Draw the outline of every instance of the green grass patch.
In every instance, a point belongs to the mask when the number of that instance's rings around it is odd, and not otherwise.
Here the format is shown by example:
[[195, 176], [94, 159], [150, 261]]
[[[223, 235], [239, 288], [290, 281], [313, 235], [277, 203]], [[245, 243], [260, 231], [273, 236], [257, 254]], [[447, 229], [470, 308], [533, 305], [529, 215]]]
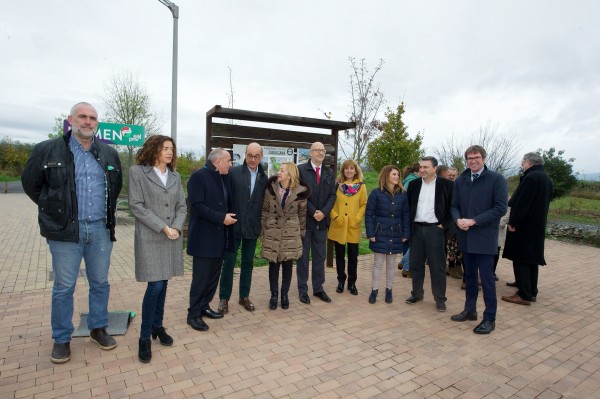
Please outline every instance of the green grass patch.
[[556, 199], [550, 203], [550, 208], [548, 217], [549, 221], [558, 221], [580, 223], [597, 226], [600, 226], [600, 199], [593, 199], [570, 196], [567, 196]]
[[0, 174], [0, 182], [7, 182], [20, 181], [21, 177], [19, 176], [14, 176], [10, 175]]

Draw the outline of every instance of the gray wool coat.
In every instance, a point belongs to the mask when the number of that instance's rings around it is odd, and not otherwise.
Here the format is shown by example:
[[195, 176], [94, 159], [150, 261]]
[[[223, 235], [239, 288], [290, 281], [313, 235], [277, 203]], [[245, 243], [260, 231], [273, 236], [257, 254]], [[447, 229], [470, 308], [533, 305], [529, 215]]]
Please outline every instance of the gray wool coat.
[[166, 187], [151, 166], [134, 165], [129, 169], [129, 208], [135, 218], [135, 273], [137, 281], [144, 282], [167, 280], [174, 276], [183, 275], [183, 240], [181, 236], [176, 240], [170, 240], [162, 230], [166, 225], [182, 232], [187, 213], [186, 205], [180, 175], [175, 172], [168, 171]]

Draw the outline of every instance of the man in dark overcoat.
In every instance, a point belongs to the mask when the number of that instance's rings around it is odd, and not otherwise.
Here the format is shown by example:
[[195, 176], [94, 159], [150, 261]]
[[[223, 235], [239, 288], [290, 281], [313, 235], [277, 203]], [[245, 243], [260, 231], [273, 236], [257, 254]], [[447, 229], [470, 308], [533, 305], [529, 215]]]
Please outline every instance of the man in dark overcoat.
[[497, 303], [494, 274], [493, 270], [494, 258], [498, 251], [497, 244], [500, 218], [505, 214], [507, 209], [508, 191], [506, 181], [501, 174], [489, 170], [485, 164], [487, 154], [484, 148], [477, 144], [468, 148], [465, 152], [465, 160], [468, 167], [455, 181], [451, 207], [452, 217], [458, 228], [458, 240], [459, 248], [463, 255], [463, 261], [465, 272], [466, 296], [464, 310], [459, 314], [451, 316], [451, 320], [461, 322], [468, 320], [477, 320], [476, 304], [478, 295], [478, 273], [481, 279], [485, 306], [482, 322], [472, 331], [477, 334], [488, 334], [495, 329], [495, 323]]
[[193, 272], [190, 290], [190, 306], [188, 310], [187, 323], [194, 329], [201, 331], [208, 331], [208, 325], [203, 321], [202, 316], [214, 319], [218, 319], [224, 317], [222, 313], [212, 310], [209, 305], [215, 294], [219, 280], [222, 262], [225, 249], [233, 245], [233, 236], [231, 227], [236, 221], [235, 214], [230, 212], [232, 197], [230, 182], [227, 175], [231, 166], [231, 155], [220, 147], [211, 151], [204, 167], [194, 172], [187, 183], [190, 214], [188, 231], [187, 250], [188, 255], [193, 256]]
[[336, 199], [336, 184], [334, 172], [322, 164], [326, 154], [324, 145], [318, 141], [311, 145], [309, 161], [298, 166], [300, 178], [310, 189], [310, 194], [307, 205], [307, 221], [306, 232], [302, 240], [303, 244], [303, 255], [297, 262], [297, 274], [299, 298], [302, 303], [310, 304], [310, 299], [308, 295], [309, 255], [312, 255], [312, 287], [314, 296], [326, 302], [332, 302], [322, 287], [325, 281], [325, 259], [327, 236], [327, 232], [330, 222], [330, 213]]
[[537, 153], [531, 152], [524, 155], [522, 163], [524, 173], [517, 188], [509, 201], [510, 213], [503, 257], [512, 260], [516, 284], [518, 290], [513, 296], [503, 296], [502, 300], [512, 303], [524, 305], [530, 305], [531, 301], [536, 301], [539, 265], [545, 265], [544, 251], [545, 233], [548, 212], [553, 188], [551, 179], [546, 173], [543, 166], [543, 158]]
[[249, 297], [251, 285], [254, 256], [258, 238], [261, 230], [261, 217], [263, 201], [268, 178], [263, 169], [261, 162], [263, 155], [262, 147], [257, 143], [251, 143], [246, 147], [244, 164], [232, 168], [229, 173], [233, 193], [232, 212], [236, 214], [237, 223], [233, 225], [234, 244], [232, 248], [225, 251], [219, 289], [219, 312], [228, 313], [228, 304], [231, 296], [233, 283], [233, 273], [237, 258], [238, 251], [241, 247], [241, 264], [239, 284], [239, 303], [248, 311], [254, 311], [255, 307]]

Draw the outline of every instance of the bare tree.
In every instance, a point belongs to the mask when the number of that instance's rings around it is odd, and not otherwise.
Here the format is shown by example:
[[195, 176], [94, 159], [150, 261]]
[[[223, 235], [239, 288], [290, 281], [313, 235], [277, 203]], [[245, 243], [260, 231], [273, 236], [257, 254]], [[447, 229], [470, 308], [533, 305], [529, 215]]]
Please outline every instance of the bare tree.
[[379, 89], [379, 85], [375, 81], [375, 76], [381, 69], [384, 63], [383, 59], [380, 59], [373, 73], [369, 73], [365, 59], [361, 59], [358, 63], [353, 57], [349, 57], [352, 70], [350, 77], [351, 100], [349, 120], [356, 123], [356, 128], [346, 131], [340, 138], [342, 142], [340, 147], [345, 157], [353, 159], [360, 164], [364, 163], [366, 156], [366, 152], [369, 142], [377, 136], [380, 131], [378, 117], [379, 110], [385, 101], [383, 94]]
[[[228, 102], [228, 107], [230, 108], [234, 108], [234, 90], [232, 80], [232, 69], [229, 65], [228, 67], [229, 85], [229, 90], [227, 94]], [[230, 119], [230, 124], [235, 124], [234, 119]]]
[[516, 133], [502, 134], [498, 133], [498, 124], [493, 125], [489, 120], [486, 125], [480, 127], [479, 131], [466, 138], [459, 139], [453, 134], [444, 142], [433, 149], [441, 165], [442, 164], [456, 167], [460, 171], [464, 170], [465, 166], [464, 159], [464, 152], [470, 145], [479, 145], [486, 149], [487, 155], [486, 164], [490, 169], [502, 174], [508, 176], [514, 173], [518, 167], [518, 151], [520, 143]]
[[[155, 113], [151, 111], [151, 99], [146, 89], [132, 73], [128, 72], [118, 74], [114, 74], [110, 80], [105, 84], [105, 92], [103, 100], [105, 105], [105, 120], [109, 122], [125, 124], [140, 125], [144, 126], [146, 137], [159, 133], [161, 129], [162, 123], [158, 119]], [[127, 146], [128, 157], [129, 165], [132, 165], [134, 146]]]

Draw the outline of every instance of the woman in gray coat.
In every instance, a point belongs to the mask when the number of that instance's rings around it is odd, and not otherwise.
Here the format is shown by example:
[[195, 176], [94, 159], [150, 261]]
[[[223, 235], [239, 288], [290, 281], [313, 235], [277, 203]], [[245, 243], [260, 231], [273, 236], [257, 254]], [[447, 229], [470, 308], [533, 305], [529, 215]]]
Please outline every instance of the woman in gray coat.
[[135, 231], [135, 272], [137, 281], [148, 282], [142, 305], [142, 320], [138, 355], [141, 362], [148, 363], [152, 357], [150, 336], [154, 339], [158, 338], [162, 345], [169, 346], [173, 345], [173, 339], [167, 334], [163, 325], [164, 307], [168, 281], [171, 277], [183, 275], [183, 251], [181, 234], [187, 211], [180, 175], [174, 171], [176, 164], [176, 145], [169, 136], [156, 135], [148, 138], [136, 155], [136, 164], [129, 169], [129, 207], [136, 220]]

